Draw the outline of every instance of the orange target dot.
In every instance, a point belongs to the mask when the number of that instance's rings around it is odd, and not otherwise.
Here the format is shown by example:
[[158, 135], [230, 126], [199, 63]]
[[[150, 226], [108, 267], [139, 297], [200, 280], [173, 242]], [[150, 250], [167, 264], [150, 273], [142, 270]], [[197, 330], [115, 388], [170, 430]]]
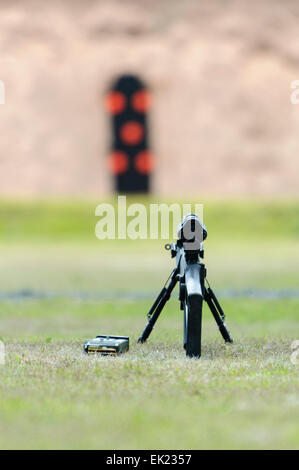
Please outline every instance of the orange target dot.
[[128, 121], [121, 127], [120, 132], [121, 139], [127, 144], [130, 145], [135, 145], [139, 143], [142, 139], [144, 135], [144, 129], [142, 125], [138, 122], [136, 121]]
[[106, 95], [104, 104], [107, 111], [112, 114], [117, 114], [121, 113], [124, 109], [126, 105], [126, 98], [123, 93], [117, 91], [113, 91]]
[[116, 175], [124, 173], [128, 168], [129, 164], [128, 157], [126, 153], [121, 151], [114, 151], [109, 155], [108, 162], [108, 167], [111, 172]]
[[135, 167], [139, 173], [143, 174], [147, 174], [151, 173], [154, 168], [155, 164], [155, 161], [153, 155], [148, 151], [141, 151], [136, 155], [135, 160]]
[[149, 108], [151, 104], [151, 97], [149, 93], [147, 91], [143, 90], [139, 90], [133, 94], [131, 102], [133, 107], [136, 112], [142, 113], [146, 112]]

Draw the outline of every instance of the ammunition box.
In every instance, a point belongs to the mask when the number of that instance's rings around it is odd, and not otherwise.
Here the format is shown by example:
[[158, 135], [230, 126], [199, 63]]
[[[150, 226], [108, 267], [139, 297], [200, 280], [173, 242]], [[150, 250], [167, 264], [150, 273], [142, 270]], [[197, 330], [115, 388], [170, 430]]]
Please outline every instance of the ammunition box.
[[107, 355], [111, 356], [115, 356], [124, 353], [129, 350], [129, 337], [122, 336], [108, 335], [99, 335], [93, 339], [85, 341], [84, 346], [84, 351], [88, 354], [99, 354], [107, 356]]

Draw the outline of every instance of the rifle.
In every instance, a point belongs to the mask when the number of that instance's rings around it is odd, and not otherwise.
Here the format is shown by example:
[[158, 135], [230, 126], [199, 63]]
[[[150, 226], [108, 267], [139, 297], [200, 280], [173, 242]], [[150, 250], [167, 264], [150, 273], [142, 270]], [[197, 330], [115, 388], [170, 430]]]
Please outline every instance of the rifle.
[[176, 265], [155, 301], [147, 314], [148, 322], [142, 334], [138, 340], [139, 343], [144, 343], [148, 338], [156, 322], [166, 303], [169, 299], [175, 286], [179, 281], [179, 294], [180, 308], [184, 313], [184, 339], [183, 344], [188, 357], [201, 357], [202, 309], [203, 301], [206, 301], [215, 320], [221, 334], [226, 343], [234, 343], [225, 324], [225, 315], [217, 299], [206, 278], [207, 272], [205, 266], [201, 261], [204, 257], [203, 241], [207, 238], [207, 229], [196, 214], [189, 214], [183, 218], [178, 230], [178, 239], [176, 243], [172, 242], [165, 245], [165, 249], [170, 251], [172, 258], [176, 258]]

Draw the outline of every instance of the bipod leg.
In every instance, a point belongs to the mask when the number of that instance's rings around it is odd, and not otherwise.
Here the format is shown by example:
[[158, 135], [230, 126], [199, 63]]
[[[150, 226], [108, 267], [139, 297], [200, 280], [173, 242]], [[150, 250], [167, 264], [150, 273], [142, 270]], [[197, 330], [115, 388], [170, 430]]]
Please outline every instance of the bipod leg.
[[232, 339], [228, 330], [226, 327], [225, 322], [225, 315], [214, 293], [210, 287], [209, 285], [209, 287], [205, 289], [205, 299], [217, 324], [219, 328], [221, 334], [225, 342], [233, 343], [233, 339]]
[[148, 313], [148, 322], [142, 334], [138, 340], [138, 343], [143, 343], [147, 340], [160, 314], [166, 303], [169, 299], [172, 292], [177, 282], [177, 275], [178, 271], [176, 267], [171, 274], [169, 278], [169, 284], [164, 286], [155, 301]]

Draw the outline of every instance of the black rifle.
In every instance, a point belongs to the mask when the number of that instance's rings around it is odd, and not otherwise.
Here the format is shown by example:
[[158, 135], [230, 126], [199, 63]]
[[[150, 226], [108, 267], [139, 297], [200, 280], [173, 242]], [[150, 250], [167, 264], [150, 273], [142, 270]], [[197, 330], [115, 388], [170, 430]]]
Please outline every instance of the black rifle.
[[179, 280], [179, 293], [180, 307], [184, 312], [184, 347], [186, 351], [186, 355], [190, 357], [201, 357], [202, 304], [205, 299], [217, 324], [221, 334], [225, 342], [233, 343], [233, 341], [225, 324], [225, 315], [219, 303], [206, 278], [206, 270], [205, 265], [199, 259], [204, 257], [203, 242], [207, 236], [207, 232], [206, 228], [195, 214], [190, 214], [183, 218], [178, 231], [178, 239], [176, 243], [172, 243], [165, 245], [166, 249], [171, 251], [171, 258], [176, 257], [176, 266], [169, 277], [148, 313], [148, 322], [138, 342], [143, 343], [147, 340], [164, 306], [169, 299], [174, 288]]

